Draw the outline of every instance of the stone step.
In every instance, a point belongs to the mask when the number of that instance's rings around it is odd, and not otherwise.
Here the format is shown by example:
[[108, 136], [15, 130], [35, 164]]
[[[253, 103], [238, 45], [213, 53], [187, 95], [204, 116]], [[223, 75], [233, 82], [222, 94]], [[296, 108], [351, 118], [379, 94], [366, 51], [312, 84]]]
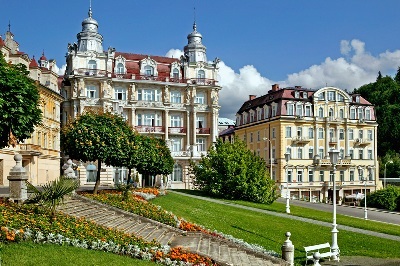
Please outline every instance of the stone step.
[[103, 221], [106, 221], [112, 217], [115, 213], [111, 211], [103, 211], [99, 210], [98, 213], [91, 215], [84, 216], [88, 219], [100, 224], [102, 224]]
[[209, 238], [202, 238], [199, 244], [198, 249], [197, 251], [202, 253], [205, 254], [209, 254], [210, 250], [210, 245], [211, 239]]
[[176, 233], [171, 231], [167, 231], [169, 232], [165, 232], [159, 239], [156, 240], [162, 245], [166, 245], [170, 244], [175, 237], [176, 235]]
[[219, 246], [219, 260], [225, 261], [229, 262], [231, 260], [230, 257], [230, 248], [226, 245], [223, 244]]
[[135, 234], [136, 236], [137, 232], [138, 232], [147, 227], [148, 225], [147, 223], [143, 223], [141, 222], [136, 224], [128, 230], [126, 231], [129, 233]]
[[125, 224], [124, 224], [120, 226], [116, 228], [119, 229], [127, 233], [135, 226], [141, 222], [139, 220], [131, 219], [130, 221]]
[[90, 207], [90, 208], [83, 209], [85, 208], [79, 209], [72, 209], [72, 211], [68, 212], [70, 215], [74, 215], [79, 217], [90, 216], [93, 212], [97, 212], [99, 209], [95, 207]]
[[99, 217], [94, 219], [92, 217], [88, 216], [86, 216], [87, 218], [97, 222], [98, 223], [102, 225], [104, 225], [109, 222], [114, 220], [115, 218], [116, 217], [114, 212], [109, 212], [107, 216], [103, 217], [100, 219]]
[[159, 229], [155, 230], [148, 235], [147, 238], [148, 239], [151, 241], [154, 240], [158, 242], [157, 240], [167, 232], [167, 230], [162, 228], [157, 228]]
[[69, 205], [65, 205], [58, 208], [58, 209], [69, 213], [74, 213], [83, 210], [92, 209], [97, 207], [93, 205], [91, 206], [84, 204], [74, 204], [73, 206]]
[[116, 228], [120, 225], [125, 223], [130, 219], [126, 217], [122, 215], [123, 216], [119, 216], [115, 217], [115, 219], [105, 223], [104, 225], [103, 223], [104, 226], [112, 228]]
[[154, 231], [158, 230], [158, 227], [150, 224], [149, 223], [146, 227], [141, 230], [137, 232], [138, 235], [143, 237], [145, 240], [150, 241], [152, 240], [148, 239], [148, 235], [149, 235]]

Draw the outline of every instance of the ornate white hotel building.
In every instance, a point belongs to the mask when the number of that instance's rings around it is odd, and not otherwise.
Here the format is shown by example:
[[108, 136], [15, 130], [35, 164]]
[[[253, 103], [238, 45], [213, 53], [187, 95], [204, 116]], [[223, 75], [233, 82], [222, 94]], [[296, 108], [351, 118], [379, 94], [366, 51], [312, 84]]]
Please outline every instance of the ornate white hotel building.
[[[170, 147], [172, 156], [175, 161], [173, 173], [168, 177], [168, 186], [172, 188], [191, 188], [191, 182], [188, 166], [190, 160], [198, 160], [208, 149], [218, 136], [218, 115], [220, 107], [218, 103], [218, 96], [221, 88], [218, 84], [217, 78], [218, 70], [218, 58], [211, 62], [207, 61], [206, 48], [202, 43], [202, 36], [193, 24], [193, 31], [187, 37], [188, 43], [184, 48], [184, 56], [177, 58], [129, 53], [119, 51], [113, 48], [103, 49], [103, 37], [98, 31], [98, 23], [92, 16], [92, 12], [90, 7], [88, 17], [82, 21], [82, 32], [77, 34], [77, 43], [68, 45], [68, 51], [66, 56], [67, 66], [62, 89], [65, 99], [62, 105], [62, 124], [82, 113], [87, 109], [100, 109], [112, 111], [123, 116], [139, 133], [164, 139]], [[121, 181], [126, 173], [125, 169], [105, 167], [106, 171], [101, 176], [101, 183], [111, 184]], [[93, 175], [83, 163], [79, 168], [80, 179], [82, 184], [94, 182]]]
[[[335, 149], [340, 151], [340, 157], [335, 174], [337, 193], [337, 199], [344, 198], [349, 195], [364, 191], [364, 178], [367, 179], [367, 191], [374, 191], [380, 184], [378, 177], [377, 142], [377, 124], [375, 115], [374, 106], [358, 94], [349, 94], [345, 91], [334, 87], [326, 87], [316, 90], [305, 89], [299, 86], [292, 88], [280, 88], [276, 83], [267, 94], [257, 97], [253, 95], [245, 102], [237, 113], [235, 135], [246, 142], [249, 148], [264, 158], [283, 195], [285, 196], [288, 188], [291, 198], [302, 198], [320, 200], [331, 198], [333, 184], [332, 167], [329, 157], [329, 150]], [[290, 153], [290, 160], [286, 164], [285, 153]], [[362, 177], [359, 176], [358, 167], [362, 167]]]

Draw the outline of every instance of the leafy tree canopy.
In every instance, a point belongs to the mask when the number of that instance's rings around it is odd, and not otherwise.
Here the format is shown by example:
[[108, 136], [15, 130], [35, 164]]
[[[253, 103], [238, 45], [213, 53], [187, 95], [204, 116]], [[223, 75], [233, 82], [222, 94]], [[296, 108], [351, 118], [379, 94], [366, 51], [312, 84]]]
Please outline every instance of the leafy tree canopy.
[[85, 161], [98, 161], [98, 166], [97, 175], [94, 193], [97, 193], [97, 189], [100, 183], [101, 162], [105, 162], [107, 165], [120, 166], [124, 166], [124, 158], [128, 157], [126, 146], [131, 146], [129, 137], [131, 130], [125, 121], [120, 116], [105, 112], [86, 112], [73, 121], [64, 126], [61, 132], [61, 142], [64, 153], [73, 159]]
[[375, 105], [375, 110], [378, 126], [378, 134], [377, 138], [378, 148], [378, 156], [384, 156], [388, 151], [392, 150], [398, 152], [400, 149], [400, 142], [398, 141], [400, 138], [400, 119], [400, 69], [399, 69], [394, 79], [389, 76], [379, 78], [376, 82], [364, 85], [354, 91], [360, 94], [370, 102]]
[[214, 147], [211, 147], [207, 155], [201, 159], [198, 164], [192, 163], [191, 165], [194, 176], [195, 174], [194, 182], [195, 186], [201, 190], [213, 196], [221, 197], [229, 199], [238, 199], [271, 204], [277, 197], [275, 183], [269, 176], [266, 167], [265, 161], [251, 151], [247, 149], [246, 144], [242, 141], [236, 138], [234, 143], [226, 142], [218, 140]]
[[7, 63], [4, 58], [2, 53], [0, 51], [0, 148], [3, 148], [12, 145], [12, 146], [30, 137], [34, 130], [36, 125], [40, 124], [42, 118], [41, 111], [39, 107], [39, 92], [35, 81], [28, 77], [29, 72], [23, 64], [12, 65]]

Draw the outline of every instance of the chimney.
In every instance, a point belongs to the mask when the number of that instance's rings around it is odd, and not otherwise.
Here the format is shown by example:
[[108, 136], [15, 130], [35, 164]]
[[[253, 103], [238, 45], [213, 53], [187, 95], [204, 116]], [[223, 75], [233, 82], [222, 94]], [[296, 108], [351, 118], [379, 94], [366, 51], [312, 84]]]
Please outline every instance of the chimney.
[[301, 86], [295, 86], [295, 89], [301, 89], [303, 87]]
[[256, 95], [249, 95], [249, 100], [254, 100], [256, 97]]
[[279, 84], [273, 84], [272, 87], [272, 91], [278, 91], [279, 89]]

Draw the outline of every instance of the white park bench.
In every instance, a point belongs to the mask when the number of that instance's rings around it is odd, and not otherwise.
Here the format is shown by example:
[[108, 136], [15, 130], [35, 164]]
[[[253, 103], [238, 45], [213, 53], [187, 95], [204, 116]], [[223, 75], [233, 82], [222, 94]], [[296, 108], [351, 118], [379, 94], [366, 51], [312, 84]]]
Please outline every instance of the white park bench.
[[[306, 266], [308, 262], [308, 260], [313, 260], [313, 254], [318, 251], [320, 254], [320, 258], [326, 258], [328, 257], [330, 261], [330, 258], [335, 254], [331, 252], [329, 243], [323, 243], [325, 244], [321, 244], [310, 246], [304, 247], [304, 248], [306, 252]], [[325, 250], [328, 249], [329, 247], [329, 250]]]

